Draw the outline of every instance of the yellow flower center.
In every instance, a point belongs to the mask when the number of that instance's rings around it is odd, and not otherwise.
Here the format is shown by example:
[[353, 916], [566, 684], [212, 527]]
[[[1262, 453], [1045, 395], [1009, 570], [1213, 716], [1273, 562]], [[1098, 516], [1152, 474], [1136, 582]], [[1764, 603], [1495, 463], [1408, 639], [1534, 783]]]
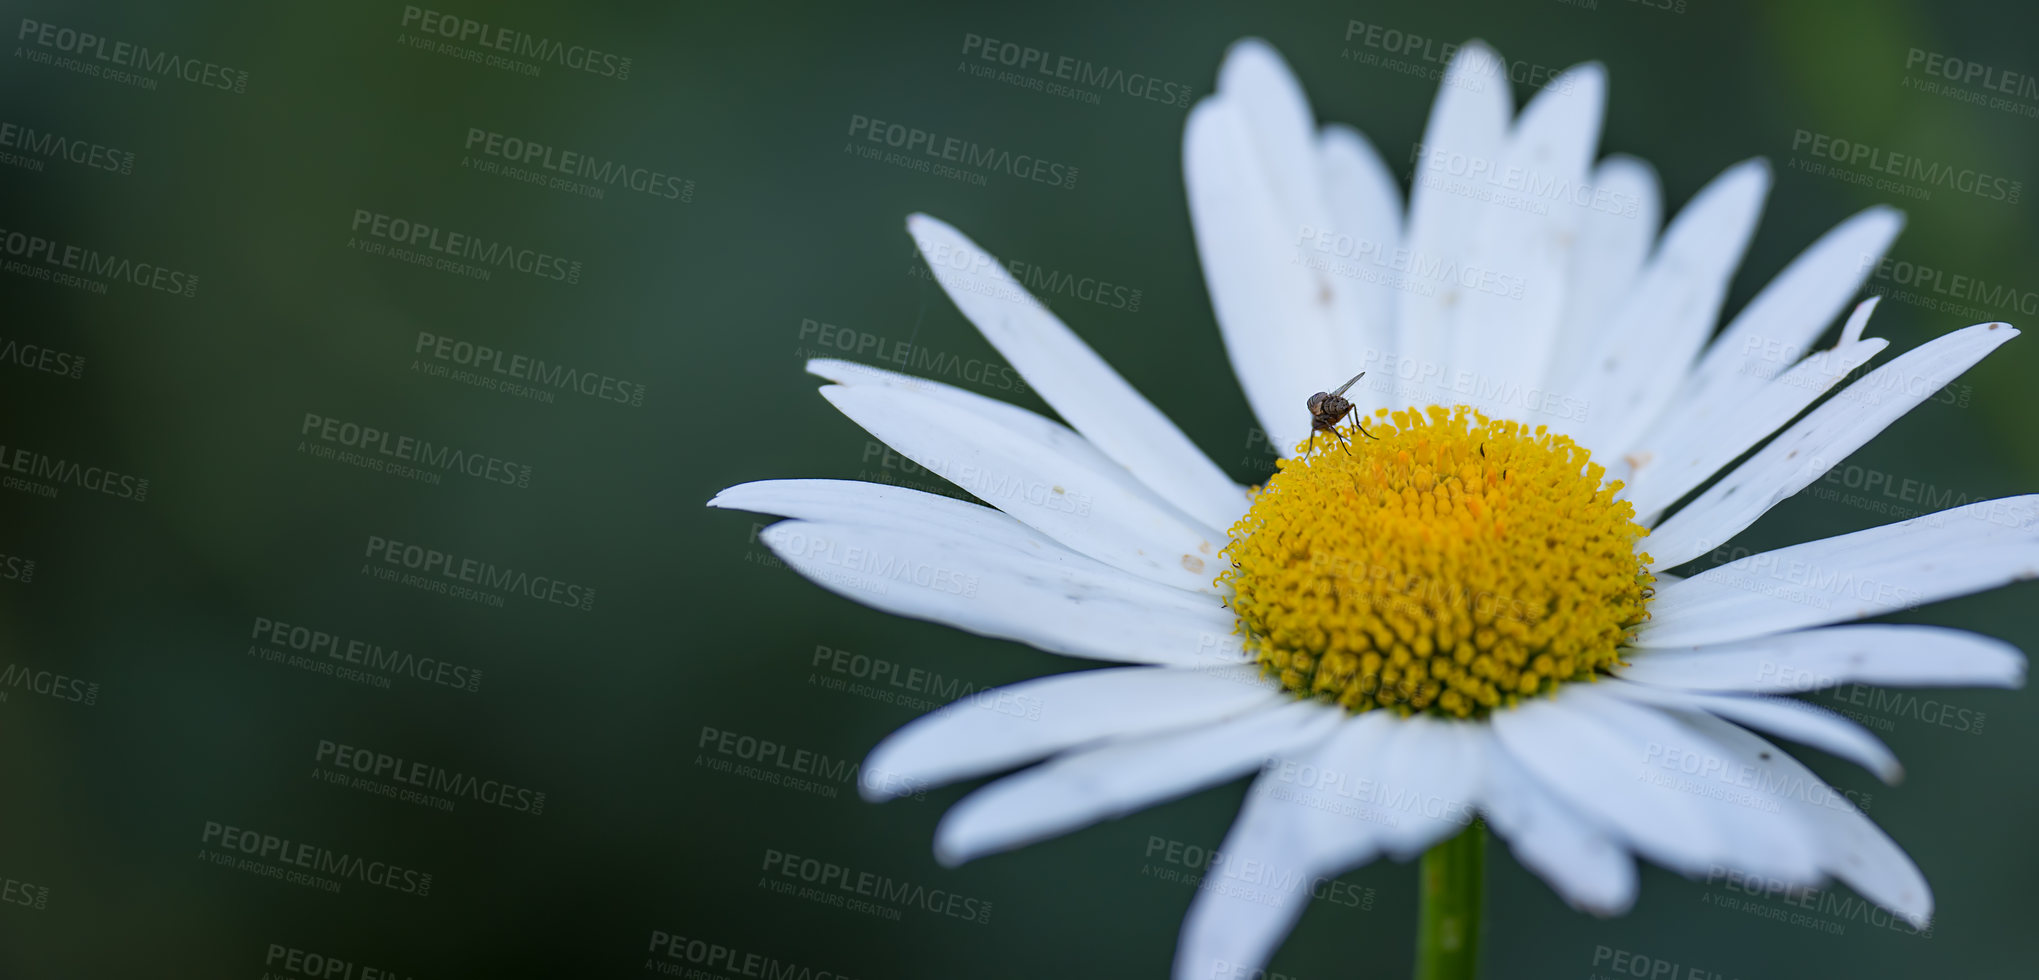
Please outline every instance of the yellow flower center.
[[1235, 590], [1231, 602], [1251, 650], [1266, 670], [1297, 695], [1334, 701], [1356, 712], [1379, 707], [1473, 717], [1613, 665], [1628, 630], [1643, 620], [1652, 579], [1635, 545], [1648, 531], [1634, 522], [1633, 506], [1615, 498], [1620, 482], [1601, 483], [1606, 470], [1569, 438], [1474, 412], [1433, 406], [1424, 412], [1379, 410], [1365, 423], [1376, 441], [1352, 433], [1349, 450], [1324, 433], [1283, 461], [1230, 533], [1230, 566], [1218, 579]]

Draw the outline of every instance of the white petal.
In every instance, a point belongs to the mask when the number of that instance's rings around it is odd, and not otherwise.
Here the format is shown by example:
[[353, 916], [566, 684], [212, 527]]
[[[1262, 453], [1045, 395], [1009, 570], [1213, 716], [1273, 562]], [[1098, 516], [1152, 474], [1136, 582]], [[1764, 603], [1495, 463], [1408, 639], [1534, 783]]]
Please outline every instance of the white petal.
[[1590, 818], [1553, 796], [1510, 755], [1489, 728], [1481, 732], [1488, 757], [1483, 771], [1482, 808], [1497, 835], [1507, 841], [1518, 860], [1544, 880], [1572, 906], [1603, 916], [1623, 913], [1633, 905], [1638, 890], [1638, 877], [1633, 859], [1617, 838]]
[[1627, 498], [1648, 521], [1795, 417], [1827, 391], [1888, 346], [1881, 337], [1844, 343], [1806, 358], [1779, 378], [1718, 385], [1719, 396], [1689, 403], [1666, 415], [1625, 457], [1631, 467], [1624, 476]]
[[1056, 412], [1090, 442], [1165, 499], [1209, 526], [1227, 528], [1246, 510], [1245, 490], [1232, 482], [1181, 430], [1011, 276], [1005, 266], [951, 226], [922, 213], [908, 217], [908, 229], [951, 300]]
[[1377, 854], [1379, 837], [1391, 818], [1352, 799], [1354, 786], [1324, 774], [1342, 772], [1347, 760], [1367, 758], [1396, 720], [1379, 711], [1364, 713], [1340, 725], [1337, 733], [1300, 757], [1271, 764], [1254, 783], [1220, 850], [1228, 880], [1200, 888], [1185, 919], [1172, 974], [1180, 980], [1205, 980], [1222, 970], [1251, 972], [1261, 969], [1302, 912], [1317, 879], [1338, 874]]
[[1574, 808], [1621, 835], [1644, 854], [1665, 865], [1689, 874], [1701, 871], [1725, 850], [1725, 844], [1697, 808], [1697, 799], [1677, 797], [1666, 791], [1644, 793], [1626, 785], [1646, 763], [1645, 753], [1635, 740], [1652, 732], [1622, 732], [1553, 698], [1534, 698], [1491, 714], [1492, 729], [1504, 748], [1536, 780]]
[[1059, 445], [992, 419], [961, 416], [942, 401], [924, 393], [883, 386], [827, 386], [821, 393], [848, 417], [906, 457], [1072, 549], [1129, 572], [1177, 588], [1215, 593], [1216, 553], [1224, 539], [1151, 496], [1123, 468], [1092, 465]]
[[1818, 690], [1845, 683], [1897, 686], [1952, 686], [2021, 687], [2025, 681], [2026, 659], [2013, 645], [1978, 634], [1932, 626], [1873, 624], [1828, 627], [1709, 646], [1631, 651], [1632, 663], [1616, 672], [1625, 679], [1661, 686], [1703, 691], [1777, 693]]
[[[1625, 497], [1635, 504], [1645, 526], [1654, 524], [1665, 508], [1782, 426], [1846, 376], [1888, 345], [1884, 339], [1861, 337], [1881, 297], [1870, 297], [1854, 307], [1835, 346], [1797, 361], [1798, 349], [1773, 351], [1774, 365], [1743, 362], [1736, 374], [1711, 377], [1702, 392], [1694, 395], [1690, 382], [1678, 399], [1678, 409], [1661, 417], [1620, 460], [1610, 461], [1610, 478], [1626, 482]], [[1786, 370], [1781, 362], [1797, 360]], [[1751, 362], [1763, 355], [1751, 352]]]
[[1302, 89], [1278, 54], [1263, 41], [1248, 38], [1232, 46], [1220, 71], [1217, 92], [1192, 109], [1184, 139], [1184, 167], [1193, 229], [1215, 315], [1236, 374], [1270, 441], [1285, 451], [1308, 435], [1307, 397], [1357, 372], [1350, 325], [1359, 315], [1350, 280], [1335, 275], [1305, 243], [1334, 226], [1329, 198], [1321, 183], [1310, 110]]
[[1775, 789], [1746, 779], [1746, 766], [1738, 751], [1692, 729], [1677, 711], [1662, 704], [1644, 708], [1642, 700], [1622, 697], [1622, 690], [1642, 687], [1614, 681], [1575, 691], [1585, 708], [1619, 718], [1622, 710], [1633, 710], [1666, 727], [1644, 749], [1645, 764], [1636, 781], [1698, 798], [1700, 807], [1727, 844], [1726, 852], [1713, 863], [1796, 885], [1817, 884], [1821, 875], [1811, 823], [1787, 808]]
[[1648, 610], [1651, 618], [1634, 630], [1632, 646], [1659, 648], [1713, 644], [1886, 614], [2039, 576], [2039, 496], [2029, 495], [1980, 502], [1900, 522], [1754, 555], [1658, 588]]
[[1000, 511], [987, 506], [914, 489], [857, 481], [819, 479], [781, 479], [750, 482], [726, 488], [708, 502], [708, 506], [824, 522], [908, 530], [923, 534], [938, 530], [973, 540], [1034, 553], [1052, 561], [1079, 560], [1087, 564], [1101, 564], [1072, 552]]
[[949, 866], [1058, 835], [1110, 818], [1115, 818], [1257, 770], [1272, 756], [1304, 749], [1328, 736], [1345, 717], [1344, 710], [1308, 701], [1292, 701], [1195, 728], [1109, 743], [1099, 748], [1074, 752], [989, 784], [961, 800], [945, 816], [936, 832], [936, 856]]
[[1212, 722], [1277, 702], [1281, 690], [1259, 679], [1257, 665], [1244, 665], [1233, 668], [1194, 670], [1154, 667], [1124, 667], [1064, 673], [980, 692], [907, 724], [880, 743], [865, 761], [860, 787], [866, 799], [880, 800], [1030, 762], [1064, 750], [1112, 738], [1141, 735]]
[[1556, 425], [1565, 431], [1588, 410], [1585, 401], [1576, 390], [1589, 354], [1603, 349], [1608, 333], [1623, 326], [1614, 319], [1615, 307], [1624, 299], [1642, 270], [1661, 223], [1661, 196], [1655, 171], [1644, 161], [1617, 153], [1602, 160], [1592, 177], [1596, 206], [1589, 209], [1581, 221], [1575, 255], [1565, 289], [1566, 304], [1546, 373], [1545, 396], [1560, 398], [1557, 407], [1546, 407], [1544, 414], [1559, 416]]
[[[1406, 246], [1418, 261], [1462, 265], [1486, 205], [1472, 195], [1482, 188], [1467, 186], [1484, 178], [1464, 176], [1476, 165], [1482, 174], [1491, 174], [1507, 135], [1512, 113], [1512, 96], [1505, 66], [1493, 50], [1477, 40], [1461, 45], [1447, 68], [1419, 147], [1412, 179]], [[1440, 283], [1436, 290], [1401, 292], [1397, 299], [1395, 352], [1398, 358], [1416, 363], [1425, 378], [1451, 374], [1446, 360], [1453, 347], [1448, 331], [1454, 309], [1464, 296], [1455, 283]]]
[[[1396, 179], [1371, 143], [1351, 127], [1331, 125], [1324, 127], [1318, 139], [1318, 156], [1322, 183], [1332, 223], [1329, 256], [1347, 274], [1338, 291], [1346, 352], [1359, 355], [1353, 370], [1372, 370], [1393, 347], [1397, 252], [1402, 242], [1402, 202]], [[1383, 401], [1370, 395], [1376, 388], [1361, 384], [1346, 394], [1360, 410], [1369, 411]], [[1322, 258], [1326, 250], [1315, 249]]]
[[1719, 864], [1747, 869], [1799, 884], [1817, 880], [1803, 826], [1776, 821], [1773, 814], [1741, 804], [1730, 790], [1680, 772], [1684, 760], [1718, 758], [1722, 751], [1656, 709], [1633, 704], [1581, 685], [1570, 685], [1553, 697], [1533, 699], [1493, 715], [1494, 730], [1511, 756], [1559, 798], [1621, 836], [1637, 851], [1686, 875], [1703, 875]]
[[1713, 382], [1740, 377], [1775, 378], [1807, 350], [1857, 292], [1902, 228], [1905, 216], [1894, 208], [1878, 205], [1859, 212], [1818, 239], [1763, 288], [1737, 315], [1711, 344], [1686, 382], [1685, 398], [1702, 397]]
[[1241, 661], [1246, 656], [1231, 613], [1215, 598], [1149, 582], [1049, 543], [1038, 550], [994, 544], [933, 528], [923, 530], [793, 520], [779, 522], [759, 533], [759, 538], [797, 572], [840, 596], [890, 613], [942, 623], [980, 635], [1023, 642], [1052, 653], [1124, 662], [1201, 666]]
[[1590, 62], [1571, 69], [1544, 88], [1528, 103], [1501, 149], [1494, 201], [1482, 208], [1481, 223], [1467, 246], [1463, 276], [1480, 275], [1481, 286], [1464, 291], [1451, 320], [1453, 369], [1471, 373], [1474, 403], [1502, 417], [1531, 418], [1529, 393], [1544, 376], [1565, 307], [1564, 288], [1573, 263], [1579, 230], [1593, 200], [1588, 178], [1599, 137], [1605, 101], [1605, 69]]
[[1895, 912], [1922, 928], [1930, 918], [1933, 904], [1930, 889], [1923, 875], [1902, 849], [1853, 805], [1790, 755], [1752, 732], [1705, 713], [1679, 713], [1679, 722], [1728, 751], [1748, 783], [1761, 788], [1765, 796], [1812, 828], [1815, 853], [1823, 870], [1841, 879], [1873, 902]]
[[1209, 97], [1191, 110], [1184, 141], [1184, 167], [1193, 231], [1217, 323], [1242, 390], [1271, 443], [1285, 452], [1309, 434], [1308, 395], [1345, 379], [1321, 380], [1338, 369], [1325, 361], [1336, 360], [1335, 285], [1326, 271], [1311, 268], [1299, 239], [1306, 225], [1287, 215], [1251, 145], [1251, 130], [1240, 109], [1221, 97]]
[[993, 508], [911, 489], [851, 481], [774, 479], [725, 488], [709, 504], [814, 521], [759, 534], [799, 572], [846, 598], [890, 612], [931, 620], [985, 635], [1024, 642], [1050, 652], [1108, 660], [1198, 666], [1244, 659], [1241, 637], [1232, 634], [1230, 613], [1213, 598], [1153, 583], [1076, 553]]
[[1326, 212], [1313, 150], [1313, 115], [1306, 94], [1280, 54], [1261, 38], [1245, 38], [1229, 47], [1217, 80], [1217, 94], [1236, 110], [1247, 131], [1247, 150], [1251, 152], [1283, 217], [1321, 225]]
[[1386, 742], [1376, 747], [1371, 758], [1326, 759], [1327, 765], [1342, 764], [1358, 776], [1359, 784], [1372, 786], [1356, 798], [1388, 813], [1392, 824], [1380, 833], [1380, 848], [1395, 860], [1413, 859], [1433, 844], [1463, 830], [1476, 815], [1486, 759], [1481, 743], [1483, 725], [1416, 715], [1391, 724]]
[[[963, 420], [987, 420], [1015, 430], [1054, 447], [1059, 452], [1088, 466], [1116, 475], [1124, 468], [1064, 424], [1030, 410], [941, 382], [848, 361], [832, 359], [809, 359], [806, 371], [848, 387], [873, 386], [913, 392], [937, 400]], [[1126, 472], [1123, 482], [1129, 487], [1138, 487], [1157, 502], [1166, 502]]]
[[1888, 747], [1862, 726], [1829, 709], [1786, 698], [1736, 694], [1710, 694], [1611, 680], [1602, 682], [1601, 688], [1613, 695], [1636, 702], [1668, 708], [1702, 710], [1737, 723], [1815, 747], [1850, 760], [1872, 771], [1886, 783], [1896, 783], [1902, 776], [1902, 766]]
[[1589, 420], [1572, 433], [1579, 442], [1605, 458], [1622, 453], [1663, 410], [1716, 321], [1732, 277], [1756, 225], [1771, 178], [1768, 166], [1758, 158], [1731, 167], [1702, 189], [1671, 222], [1657, 250], [1615, 314], [1618, 326], [1607, 334], [1603, 348], [1590, 354], [1578, 388], [1589, 402]]
[[1648, 550], [1659, 567], [1671, 568], [1716, 547], [1752, 524], [1778, 502], [1810, 484], [1890, 424], [2019, 332], [2005, 323], [1974, 325], [1942, 336], [1908, 352], [1859, 379], [1797, 422], [1651, 532]]

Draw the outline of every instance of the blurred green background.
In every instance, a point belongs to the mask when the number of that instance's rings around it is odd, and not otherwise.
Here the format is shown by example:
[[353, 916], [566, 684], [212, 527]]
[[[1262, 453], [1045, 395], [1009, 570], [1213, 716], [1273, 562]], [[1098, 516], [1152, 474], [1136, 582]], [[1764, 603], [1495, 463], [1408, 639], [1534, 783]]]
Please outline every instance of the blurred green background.
[[[12, 677], [1, 701], [0, 975], [46, 977], [309, 975], [311, 953], [401, 976], [661, 976], [654, 962], [715, 977], [790, 968], [855, 977], [1157, 976], [1168, 968], [1200, 848], [1215, 847], [1244, 794], [1244, 781], [1028, 849], [945, 871], [929, 853], [934, 823], [967, 786], [870, 806], [839, 779], [817, 793], [723, 771], [720, 731], [852, 761], [920, 709], [853, 692], [859, 654], [969, 690], [1076, 666], [1028, 648], [877, 613], [825, 593], [768, 559], [751, 516], [702, 507], [720, 487], [770, 476], [860, 477], [931, 486], [813, 394], [809, 353], [867, 359], [906, 342], [978, 367], [958, 384], [1045, 411], [921, 272], [901, 223], [914, 210], [948, 219], [999, 255], [1140, 290], [1138, 310], [1063, 298], [1057, 312], [1238, 479], [1257, 481], [1273, 468], [1221, 351], [1190, 236], [1179, 163], [1184, 107], [1093, 87], [1074, 97], [1011, 86], [964, 70], [966, 37], [993, 37], [1207, 93], [1227, 43], [1260, 34], [1289, 58], [1323, 118], [1360, 126], [1405, 176], [1436, 82], [1349, 58], [1354, 20], [1445, 44], [1481, 36], [1511, 59], [1554, 68], [1599, 58], [1613, 79], [1603, 146], [1653, 161], [1673, 207], [1733, 161], [1766, 155], [1778, 180], [1728, 304], [1735, 309], [1819, 232], [1873, 202], [1909, 212], [1893, 257], [2006, 288], [1988, 303], [1898, 282], [1871, 327], [1898, 351], [1982, 318], [2028, 326], [2039, 306], [2033, 207], [1940, 190], [1920, 201], [1794, 169], [1796, 133], [1823, 132], [2024, 181], [2039, 180], [2039, 109], [1991, 108], [1921, 89], [1914, 50], [2035, 74], [2030, 4], [1600, 2], [1596, 3], [1081, 4], [439, 6], [433, 11], [630, 59], [627, 79], [543, 60], [536, 75], [440, 51], [404, 3], [11, 5], [0, 121], [133, 156], [127, 173], [51, 157], [4, 166], [5, 229], [197, 275], [193, 298], [123, 282], [98, 290], [5, 273], [0, 445], [149, 479], [145, 502], [61, 486], [56, 497], [0, 489], [0, 655]], [[1575, 914], [1498, 849], [1490, 873], [1490, 977], [1587, 977], [1667, 963], [1677, 976], [2027, 976], [2038, 954], [2030, 693], [1955, 690], [1865, 712], [1910, 773], [1896, 788], [1810, 749], [1801, 756], [1868, 807], [1933, 881], [1940, 912], [1929, 938], [1646, 870], [1639, 907], [1615, 921]], [[1908, 517], [1905, 479], [1974, 499], [2039, 489], [2039, 346], [2016, 341], [1853, 457], [1859, 487], [1827, 482], [1783, 505], [1735, 543], [1764, 548]], [[1414, 868], [1383, 862], [1346, 875], [1354, 902], [1316, 902], [1271, 965], [1288, 978], [1407, 974], [1413, 924]], [[845, 153], [855, 116], [898, 122], [1078, 167], [1071, 190], [994, 174], [978, 186]], [[311, 412], [530, 466], [526, 488], [449, 473], [436, 485], [318, 458], [298, 445]], [[573, 284], [498, 268], [484, 281], [350, 248], [360, 209], [579, 261]], [[550, 576], [596, 592], [588, 611], [511, 594], [499, 607], [378, 580], [371, 535]], [[641, 405], [558, 390], [548, 402], [433, 377], [415, 350], [426, 331], [644, 386]], [[428, 896], [345, 879], [337, 893], [214, 864], [216, 823], [432, 874]], [[821, 904], [770, 887], [773, 853], [800, 855], [990, 904], [986, 923], [912, 907], [895, 916]], [[545, 793], [542, 814], [452, 795], [452, 810], [330, 783], [326, 741]], [[363, 681], [264, 659], [258, 618], [305, 626], [481, 672], [472, 690], [405, 675]], [[475, 169], [474, 129], [668, 174], [676, 197], [607, 187], [600, 199]], [[29, 20], [172, 54], [201, 67], [150, 87], [72, 70]], [[1967, 626], [2039, 651], [2031, 585], [1920, 608], [1902, 620]], [[202, 65], [248, 74], [242, 91], [206, 85]]]

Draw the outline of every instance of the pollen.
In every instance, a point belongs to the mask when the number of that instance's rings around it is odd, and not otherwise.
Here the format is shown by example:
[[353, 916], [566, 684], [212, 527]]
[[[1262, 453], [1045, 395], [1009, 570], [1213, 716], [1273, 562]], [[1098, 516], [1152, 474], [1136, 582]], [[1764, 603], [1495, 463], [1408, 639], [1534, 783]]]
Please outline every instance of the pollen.
[[1647, 533], [1602, 467], [1568, 437], [1457, 407], [1377, 412], [1366, 424], [1375, 439], [1352, 438], [1349, 446], [1322, 435], [1284, 460], [1232, 530], [1218, 583], [1230, 586], [1239, 628], [1264, 671], [1299, 696], [1335, 702], [1356, 713], [1377, 708], [1474, 718], [1617, 664], [1619, 645], [1644, 618], [1653, 580], [1636, 545]]

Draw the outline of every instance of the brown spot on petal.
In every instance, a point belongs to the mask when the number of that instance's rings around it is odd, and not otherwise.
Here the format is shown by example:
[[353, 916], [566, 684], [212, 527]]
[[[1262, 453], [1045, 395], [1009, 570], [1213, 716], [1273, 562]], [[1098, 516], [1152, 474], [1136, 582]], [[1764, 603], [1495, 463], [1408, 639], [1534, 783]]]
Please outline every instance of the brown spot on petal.
[[1182, 556], [1181, 563], [1186, 570], [1192, 573], [1199, 573], [1204, 570], [1205, 564], [1203, 560], [1193, 555], [1186, 554]]

